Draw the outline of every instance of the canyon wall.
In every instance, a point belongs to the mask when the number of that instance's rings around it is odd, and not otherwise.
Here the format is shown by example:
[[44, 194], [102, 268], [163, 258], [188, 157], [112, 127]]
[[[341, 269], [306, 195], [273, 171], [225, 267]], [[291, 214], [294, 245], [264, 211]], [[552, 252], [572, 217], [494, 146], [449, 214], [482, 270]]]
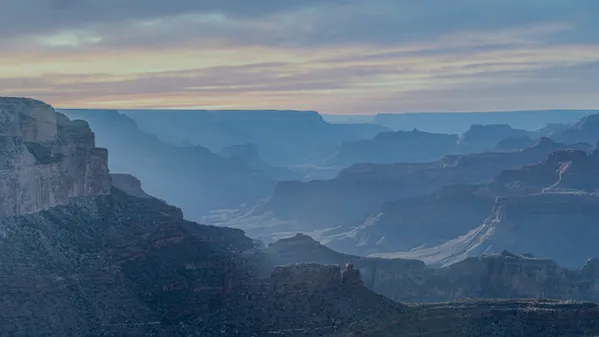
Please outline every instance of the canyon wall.
[[20, 98], [0, 98], [0, 215], [11, 216], [34, 213], [54, 206], [67, 204], [70, 198], [81, 196], [106, 195], [110, 193], [110, 177], [108, 167], [108, 154], [106, 149], [95, 147], [94, 135], [86, 121], [72, 121], [46, 104], [36, 100]]

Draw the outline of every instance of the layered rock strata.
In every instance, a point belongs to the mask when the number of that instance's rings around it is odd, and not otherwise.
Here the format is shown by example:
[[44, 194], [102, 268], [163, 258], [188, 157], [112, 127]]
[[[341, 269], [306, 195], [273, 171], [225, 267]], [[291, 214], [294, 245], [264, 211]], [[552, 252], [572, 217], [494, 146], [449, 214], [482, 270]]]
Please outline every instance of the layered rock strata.
[[105, 195], [110, 192], [110, 177], [108, 169], [108, 155], [106, 149], [95, 147], [94, 135], [86, 122], [80, 121], [71, 121], [48, 105], [36, 100], [20, 98], [0, 98], [0, 215], [13, 216], [34, 213], [58, 205], [66, 205], [72, 197]]

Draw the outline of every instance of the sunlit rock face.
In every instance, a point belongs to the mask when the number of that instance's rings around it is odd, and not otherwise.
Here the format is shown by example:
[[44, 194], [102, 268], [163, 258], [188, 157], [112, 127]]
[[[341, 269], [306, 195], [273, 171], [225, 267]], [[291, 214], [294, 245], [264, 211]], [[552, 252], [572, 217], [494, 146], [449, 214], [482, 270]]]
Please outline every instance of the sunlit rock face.
[[82, 196], [105, 195], [110, 193], [110, 177], [108, 167], [107, 150], [95, 147], [94, 135], [86, 122], [70, 120], [43, 102], [22, 98], [0, 98], [0, 215], [11, 216], [33, 213], [58, 205], [66, 205], [70, 198]]

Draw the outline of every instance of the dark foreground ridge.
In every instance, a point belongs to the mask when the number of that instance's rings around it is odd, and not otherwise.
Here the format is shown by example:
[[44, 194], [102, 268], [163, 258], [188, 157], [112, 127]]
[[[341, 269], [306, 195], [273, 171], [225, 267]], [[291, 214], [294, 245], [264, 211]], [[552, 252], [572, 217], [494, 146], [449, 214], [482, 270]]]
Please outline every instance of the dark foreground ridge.
[[274, 268], [269, 278], [260, 278], [260, 268], [269, 264], [259, 252], [252, 250], [252, 242], [239, 231], [199, 225], [182, 220], [179, 210], [154, 199], [139, 199], [114, 189], [112, 195], [75, 199], [72, 204], [19, 218], [3, 219], [2, 260], [2, 288], [0, 324], [2, 336], [53, 336], [140, 336], [187, 336], [194, 333], [203, 336], [461, 336], [488, 336], [492, 332], [520, 336], [588, 336], [599, 332], [599, 308], [593, 304], [529, 301], [478, 301], [416, 306], [406, 306], [374, 293], [358, 282], [342, 278], [339, 267], [310, 264], [292, 265]]

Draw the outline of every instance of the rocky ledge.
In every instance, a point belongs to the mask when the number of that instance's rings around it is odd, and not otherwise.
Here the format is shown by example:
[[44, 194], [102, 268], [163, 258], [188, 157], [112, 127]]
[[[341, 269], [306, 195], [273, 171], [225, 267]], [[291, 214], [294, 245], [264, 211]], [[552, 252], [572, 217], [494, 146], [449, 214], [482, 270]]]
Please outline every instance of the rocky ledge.
[[110, 194], [110, 180], [107, 150], [95, 147], [94, 135], [86, 121], [72, 121], [43, 102], [30, 99], [0, 97], [0, 216], [15, 216], [33, 213], [58, 205], [66, 205], [72, 197]]
[[132, 196], [143, 198], [154, 198], [145, 192], [142, 187], [141, 181], [137, 178], [132, 175], [128, 174], [116, 174], [111, 174], [112, 181], [112, 185], [117, 188]]

